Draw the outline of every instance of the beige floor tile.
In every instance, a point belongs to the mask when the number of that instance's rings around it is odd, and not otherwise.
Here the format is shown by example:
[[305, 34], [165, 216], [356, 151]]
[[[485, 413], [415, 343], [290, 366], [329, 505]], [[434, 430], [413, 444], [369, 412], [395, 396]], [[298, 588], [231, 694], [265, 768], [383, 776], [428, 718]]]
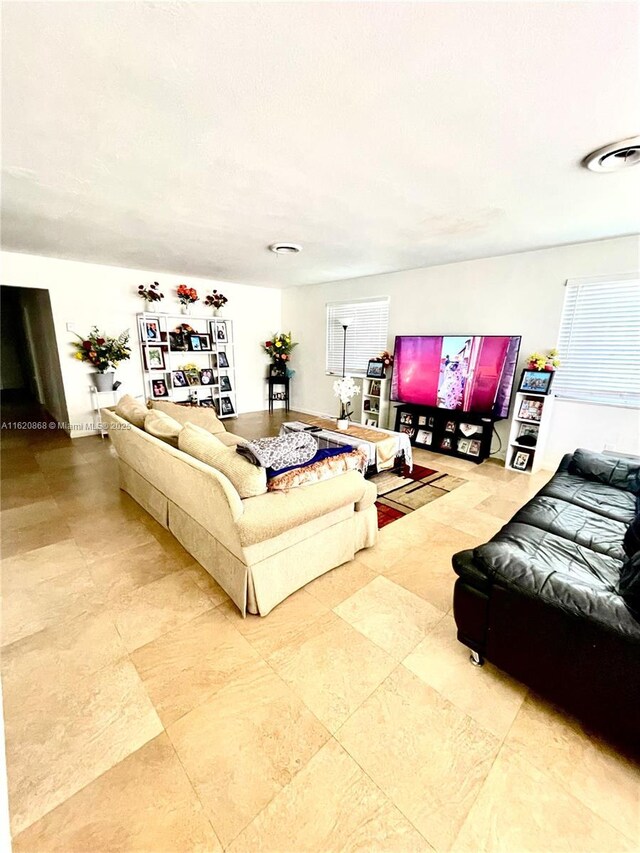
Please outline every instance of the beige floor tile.
[[97, 588], [105, 599], [111, 601], [148, 583], [174, 573], [181, 568], [153, 538], [150, 542], [95, 560], [89, 561], [87, 565]]
[[0, 561], [0, 571], [2, 579], [2, 591], [4, 596], [18, 590], [28, 589], [44, 581], [51, 581], [59, 575], [67, 574], [72, 571], [82, 572], [87, 564], [72, 538]]
[[85, 678], [76, 680], [74, 687], [63, 696], [44, 695], [40, 705], [26, 711], [24, 715], [13, 715], [6, 720], [7, 763], [9, 782], [9, 794], [12, 832], [16, 834], [46, 814], [159, 733], [162, 726], [133, 665], [127, 660], [122, 660]]
[[457, 853], [539, 853], [561, 853], [566, 850], [575, 853], [608, 853], [637, 850], [637, 845], [627, 839], [549, 778], [505, 746], [498, 757], [452, 848]]
[[498, 495], [492, 495], [477, 505], [476, 509], [487, 513], [504, 521], [509, 521], [519, 510], [523, 504], [521, 501], [504, 499]]
[[333, 608], [375, 578], [377, 574], [356, 559], [331, 570], [305, 586], [305, 590], [328, 608]]
[[364, 635], [399, 661], [415, 648], [443, 617], [443, 611], [437, 609], [418, 596], [383, 576], [378, 576], [366, 586], [333, 609], [337, 614]]
[[295, 644], [305, 633], [310, 625], [328, 613], [329, 609], [304, 589], [296, 592], [281, 603], [265, 617], [261, 617], [249, 614], [243, 619], [237, 607], [230, 600], [221, 606], [221, 611], [260, 654], [265, 657], [288, 643]]
[[222, 849], [167, 736], [163, 733], [123, 760], [19, 835], [14, 842], [13, 853], [34, 853], [39, 850], [51, 853], [103, 853], [159, 853], [164, 850], [173, 853], [217, 853]]
[[335, 731], [373, 691], [396, 666], [396, 661], [389, 655], [332, 612], [310, 626], [305, 634], [268, 657], [269, 663], [295, 691], [331, 732]]
[[276, 674], [261, 660], [237, 670], [232, 679], [212, 697], [169, 727], [168, 732], [180, 759], [200, 798], [224, 847], [239, 834], [325, 743], [329, 736], [326, 730]]
[[332, 739], [322, 748], [289, 784], [271, 802], [228, 848], [233, 853], [255, 853], [259, 851], [310, 851], [360, 851], [368, 853], [375, 851], [406, 853], [413, 851], [430, 851], [430, 847], [404, 816], [391, 804], [345, 751]]
[[401, 665], [336, 733], [336, 738], [389, 798], [437, 850], [449, 850], [486, 777], [498, 751], [499, 741]]
[[68, 468], [89, 463], [84, 454], [74, 446], [39, 451], [34, 454], [39, 467], [44, 471], [51, 469]]
[[469, 660], [469, 650], [457, 640], [454, 618], [447, 615], [404, 661], [405, 666], [427, 684], [432, 687], [500, 740], [504, 739], [522, 704], [527, 688], [499, 671], [488, 663], [481, 667], [472, 666]]
[[148, 643], [216, 606], [216, 602], [199, 586], [195, 583], [188, 571], [179, 570], [119, 597], [108, 604], [117, 628], [127, 648], [130, 652]]
[[217, 606], [230, 600], [228, 595], [212, 576], [198, 562], [193, 562], [183, 569], [185, 576], [189, 577], [206, 593], [216, 607]]
[[155, 539], [138, 517], [131, 517], [131, 513], [118, 507], [102, 507], [97, 520], [86, 516], [74, 521], [69, 520], [69, 527], [80, 550], [88, 561], [96, 561], [138, 546], [154, 544]]
[[507, 745], [547, 775], [598, 815], [632, 840], [640, 841], [640, 766], [617, 752], [597, 738], [585, 732], [577, 722], [536, 697], [528, 696], [506, 740]]
[[39, 500], [51, 498], [51, 492], [42, 473], [38, 469], [38, 473], [34, 473], [23, 476], [3, 479], [0, 491], [0, 498], [2, 510], [23, 506]]
[[46, 499], [0, 511], [0, 527], [3, 533], [12, 530], [18, 530], [32, 526], [44, 520], [55, 526], [62, 521], [62, 515], [57, 503], [51, 498], [44, 497]]
[[0, 552], [3, 560], [21, 554], [45, 547], [71, 538], [70, 528], [58, 517], [54, 515], [52, 519], [46, 517], [41, 520], [19, 528], [11, 527], [7, 529], [3, 525], [0, 546]]
[[251, 662], [259, 660], [258, 654], [233, 625], [215, 608], [133, 652], [131, 657], [155, 706], [164, 725], [168, 726], [209, 698], [226, 683], [233, 680], [237, 672]]
[[391, 523], [379, 531], [378, 541], [375, 546], [359, 551], [356, 558], [358, 562], [377, 574], [383, 573], [395, 562], [404, 558], [409, 559], [416, 546], [406, 539], [397, 530], [401, 519]]
[[461, 531], [475, 537], [478, 544], [492, 538], [504, 525], [504, 520], [480, 510], [478, 506], [461, 511], [460, 506], [444, 505], [444, 499], [434, 502], [431, 517], [440, 523]]
[[40, 470], [37, 462], [33, 454], [29, 451], [16, 449], [0, 452], [0, 476], [3, 481], [9, 479], [22, 477], [37, 474]]

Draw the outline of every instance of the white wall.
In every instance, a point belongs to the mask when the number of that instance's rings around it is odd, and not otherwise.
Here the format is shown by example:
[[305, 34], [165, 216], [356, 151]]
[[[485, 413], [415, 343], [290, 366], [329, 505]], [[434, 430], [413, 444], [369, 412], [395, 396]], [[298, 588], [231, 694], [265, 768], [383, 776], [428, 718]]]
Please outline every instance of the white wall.
[[[634, 272], [639, 267], [638, 238], [628, 237], [349, 280], [314, 286], [286, 289], [283, 294], [283, 324], [300, 343], [294, 354], [295, 377], [292, 390], [294, 408], [337, 415], [338, 406], [331, 390], [333, 378], [325, 375], [325, 306], [327, 302], [383, 295], [390, 296], [389, 345], [391, 349], [396, 335], [421, 334], [521, 334], [522, 338], [520, 367], [531, 351], [551, 348], [556, 344], [564, 296], [564, 284], [567, 278]], [[556, 400], [554, 410], [551, 438], [547, 446], [546, 463], [554, 466], [562, 454], [581, 446], [603, 449], [605, 443], [623, 451], [640, 453], [640, 418], [636, 410], [570, 403]], [[508, 420], [497, 426], [505, 448], [508, 435]]]
[[[8, 285], [49, 290], [58, 350], [70, 423], [84, 425], [74, 436], [91, 432], [93, 420], [90, 395], [91, 367], [72, 358], [74, 335], [66, 329], [66, 323], [74, 323], [83, 335], [94, 325], [114, 336], [128, 327], [136, 341], [135, 314], [143, 310], [145, 304], [137, 295], [138, 285], [158, 280], [166, 297], [160, 307], [165, 312], [177, 313], [179, 306], [174, 292], [180, 282], [195, 287], [201, 295], [215, 287], [230, 299], [224, 310], [224, 316], [234, 321], [238, 412], [266, 409], [266, 356], [261, 354], [260, 343], [281, 326], [281, 291], [272, 289], [150, 271], [135, 270], [55, 259], [17, 253], [1, 252], [1, 283]], [[122, 390], [137, 396], [143, 392], [139, 352], [134, 344], [131, 360], [120, 365], [116, 376], [123, 384]], [[201, 313], [208, 313], [207, 308], [200, 308]]]

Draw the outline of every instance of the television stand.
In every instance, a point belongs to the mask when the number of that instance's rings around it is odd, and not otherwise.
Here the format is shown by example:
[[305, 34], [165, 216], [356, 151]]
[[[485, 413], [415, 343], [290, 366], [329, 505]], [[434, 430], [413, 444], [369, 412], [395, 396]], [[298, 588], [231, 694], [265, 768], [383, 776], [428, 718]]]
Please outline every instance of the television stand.
[[461, 458], [480, 464], [490, 456], [493, 430], [495, 417], [409, 404], [401, 404], [396, 407], [395, 431], [404, 432], [408, 435], [413, 446], [450, 456]]

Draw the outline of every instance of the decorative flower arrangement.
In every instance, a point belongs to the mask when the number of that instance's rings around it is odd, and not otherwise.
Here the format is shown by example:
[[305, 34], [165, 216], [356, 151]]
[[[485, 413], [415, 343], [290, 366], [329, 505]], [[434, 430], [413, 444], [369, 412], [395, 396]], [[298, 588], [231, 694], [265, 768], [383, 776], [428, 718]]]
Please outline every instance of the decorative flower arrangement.
[[349, 376], [336, 380], [333, 384], [334, 395], [339, 398], [341, 404], [339, 420], [349, 420], [353, 412], [348, 408], [353, 397], [360, 393], [360, 389], [355, 383], [352, 377]]
[[131, 355], [131, 350], [127, 345], [130, 337], [129, 330], [123, 331], [117, 338], [109, 337], [103, 333], [99, 332], [98, 327], [94, 326], [87, 337], [85, 338], [76, 333], [79, 339], [78, 343], [74, 342], [73, 346], [77, 349], [73, 356], [79, 360], [88, 362], [97, 368], [99, 373], [104, 373], [111, 368], [115, 369], [120, 362], [128, 360]]
[[392, 354], [391, 354], [386, 350], [379, 355], [377, 360], [382, 362], [385, 367], [390, 367], [393, 363], [394, 358]]
[[188, 288], [186, 285], [182, 284], [177, 287], [177, 295], [179, 300], [182, 305], [187, 306], [199, 301], [199, 297], [196, 290], [193, 288]]
[[204, 300], [204, 304], [208, 307], [212, 307], [217, 310], [223, 307], [228, 302], [228, 298], [221, 293], [214, 289], [211, 294], [207, 295]]
[[264, 350], [271, 358], [274, 364], [290, 361], [291, 351], [299, 344], [291, 341], [291, 332], [286, 334], [282, 333], [276, 334], [262, 345]]
[[528, 358], [527, 368], [530, 370], [545, 371], [553, 372], [561, 363], [557, 356], [558, 354], [556, 349], [550, 349], [547, 354], [536, 352], [532, 353]]
[[138, 288], [138, 295], [146, 301], [150, 303], [154, 302], [158, 302], [164, 299], [164, 294], [159, 289], [159, 282], [153, 282], [148, 288], [141, 284]]

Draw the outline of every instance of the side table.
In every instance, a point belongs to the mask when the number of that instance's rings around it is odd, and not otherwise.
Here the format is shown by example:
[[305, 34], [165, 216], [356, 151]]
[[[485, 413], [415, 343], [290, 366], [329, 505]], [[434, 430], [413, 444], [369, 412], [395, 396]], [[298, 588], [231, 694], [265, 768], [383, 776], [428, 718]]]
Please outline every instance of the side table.
[[268, 376], [266, 380], [268, 384], [268, 390], [269, 412], [273, 413], [274, 391], [274, 386], [280, 385], [284, 387], [284, 396], [285, 410], [289, 412], [290, 392], [290, 377], [286, 376]]

